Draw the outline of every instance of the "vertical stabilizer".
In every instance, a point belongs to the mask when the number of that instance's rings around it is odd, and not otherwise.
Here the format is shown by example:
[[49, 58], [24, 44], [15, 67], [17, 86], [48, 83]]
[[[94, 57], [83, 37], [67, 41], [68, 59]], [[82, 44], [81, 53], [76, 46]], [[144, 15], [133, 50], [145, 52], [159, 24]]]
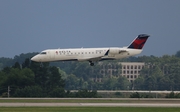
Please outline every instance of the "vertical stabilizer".
[[128, 47], [128, 48], [133, 49], [142, 49], [145, 43], [150, 35], [145, 34], [141, 34], [139, 35], [138, 35]]

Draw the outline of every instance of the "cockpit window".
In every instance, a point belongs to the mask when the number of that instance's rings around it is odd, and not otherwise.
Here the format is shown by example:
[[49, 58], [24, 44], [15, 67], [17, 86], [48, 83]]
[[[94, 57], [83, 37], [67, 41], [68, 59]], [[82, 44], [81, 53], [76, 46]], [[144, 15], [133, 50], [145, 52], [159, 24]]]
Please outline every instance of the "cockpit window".
[[46, 52], [42, 52], [39, 54], [46, 54]]

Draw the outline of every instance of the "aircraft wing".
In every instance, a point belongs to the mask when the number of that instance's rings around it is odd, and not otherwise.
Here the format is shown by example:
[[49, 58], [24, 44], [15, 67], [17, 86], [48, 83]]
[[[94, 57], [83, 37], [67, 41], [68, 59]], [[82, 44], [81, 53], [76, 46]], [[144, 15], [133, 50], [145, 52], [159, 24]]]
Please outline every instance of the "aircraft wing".
[[101, 56], [97, 57], [87, 57], [79, 59], [77, 60], [80, 61], [94, 61], [92, 62], [97, 61], [102, 60], [100, 59], [104, 56]]
[[78, 59], [78, 61], [89, 61], [93, 62], [98, 61], [102, 59], [102, 57], [107, 56], [109, 52], [109, 50], [107, 50], [107, 52], [103, 55], [95, 57], [86, 57]]
[[[91, 62], [99, 61], [103, 59], [103, 57], [108, 55], [110, 50], [108, 50], [104, 55], [95, 57], [85, 57], [77, 59], [79, 61], [93, 61]], [[126, 50], [121, 50], [118, 52], [119, 54], [124, 53], [129, 51]]]

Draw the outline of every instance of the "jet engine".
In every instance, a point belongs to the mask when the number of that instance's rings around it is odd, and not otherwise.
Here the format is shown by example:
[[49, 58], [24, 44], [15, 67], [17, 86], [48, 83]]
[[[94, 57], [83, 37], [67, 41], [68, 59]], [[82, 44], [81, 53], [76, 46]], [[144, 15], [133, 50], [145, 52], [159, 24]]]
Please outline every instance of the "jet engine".
[[109, 50], [109, 54], [114, 55], [115, 54], [119, 54], [120, 49], [118, 48], [110, 48]]

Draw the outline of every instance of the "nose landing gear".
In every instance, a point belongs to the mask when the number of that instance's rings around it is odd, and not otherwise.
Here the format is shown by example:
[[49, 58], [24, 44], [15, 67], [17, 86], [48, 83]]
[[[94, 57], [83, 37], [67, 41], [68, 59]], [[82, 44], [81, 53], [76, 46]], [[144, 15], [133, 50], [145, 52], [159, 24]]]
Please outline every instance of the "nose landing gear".
[[41, 61], [40, 63], [40, 67], [42, 68], [43, 67], [43, 63]]

